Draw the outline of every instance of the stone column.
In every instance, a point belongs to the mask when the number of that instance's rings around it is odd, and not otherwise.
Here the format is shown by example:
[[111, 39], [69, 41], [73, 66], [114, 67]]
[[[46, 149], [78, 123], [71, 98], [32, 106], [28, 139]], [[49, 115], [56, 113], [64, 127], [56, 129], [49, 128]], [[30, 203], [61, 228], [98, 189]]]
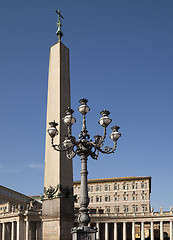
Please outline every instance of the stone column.
[[23, 221], [22, 220], [18, 220], [17, 223], [17, 240], [23, 240], [24, 238], [24, 228]]
[[108, 223], [105, 223], [105, 240], [109, 240], [109, 236], [108, 227]]
[[42, 240], [42, 235], [41, 226], [41, 222], [37, 222], [36, 225], [36, 240]]
[[115, 222], [114, 225], [114, 240], [117, 240], [117, 222]]
[[144, 227], [144, 222], [141, 222], [141, 240], [145, 240], [145, 236]]
[[2, 240], [5, 240], [5, 223], [2, 223]]
[[163, 221], [160, 221], [160, 240], [164, 240], [163, 235]]
[[2, 223], [0, 223], [0, 240], [2, 240]]
[[99, 223], [96, 223], [97, 231], [96, 235], [96, 239], [99, 240], [100, 236], [100, 227]]
[[29, 220], [27, 219], [25, 223], [26, 229], [25, 234], [26, 232], [26, 240], [29, 240]]
[[173, 222], [171, 220], [170, 223], [170, 240], [173, 240]]
[[11, 230], [11, 240], [14, 240], [14, 221], [12, 221]]
[[151, 236], [150, 235], [151, 240], [154, 240], [154, 224], [155, 223], [151, 222], [151, 227], [150, 234]]
[[123, 240], [126, 240], [126, 222], [123, 222]]
[[132, 222], [132, 240], [135, 240], [135, 222]]
[[20, 240], [20, 221], [17, 221], [17, 240]]

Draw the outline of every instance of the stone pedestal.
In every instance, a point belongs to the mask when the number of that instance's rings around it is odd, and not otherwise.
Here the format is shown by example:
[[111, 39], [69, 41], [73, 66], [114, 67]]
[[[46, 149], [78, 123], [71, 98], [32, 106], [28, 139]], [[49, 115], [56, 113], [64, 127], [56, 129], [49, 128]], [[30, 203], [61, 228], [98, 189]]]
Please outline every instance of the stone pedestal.
[[96, 240], [96, 236], [97, 230], [96, 228], [92, 229], [90, 227], [86, 227], [82, 229], [78, 228], [73, 228], [72, 231], [72, 240]]
[[48, 199], [43, 201], [43, 212], [44, 214], [42, 219], [43, 223], [43, 240], [71, 240], [71, 229], [73, 228], [74, 224], [74, 213], [73, 209], [74, 201], [70, 199], [62, 198], [57, 198], [50, 200]]

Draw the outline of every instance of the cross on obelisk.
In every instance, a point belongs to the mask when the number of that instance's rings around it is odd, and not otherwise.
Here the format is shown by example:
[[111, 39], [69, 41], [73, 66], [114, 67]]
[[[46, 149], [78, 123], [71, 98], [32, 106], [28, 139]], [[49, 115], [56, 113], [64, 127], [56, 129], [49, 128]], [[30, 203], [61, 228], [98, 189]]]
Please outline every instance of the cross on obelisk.
[[[46, 132], [45, 160], [45, 169], [44, 180], [45, 194], [43, 202], [43, 209], [42, 213], [43, 225], [43, 240], [71, 240], [71, 230], [73, 226], [74, 218], [74, 204], [72, 188], [73, 188], [73, 177], [72, 160], [68, 160], [65, 153], [57, 152], [51, 147], [50, 138]], [[46, 129], [48, 129], [50, 121], [55, 120], [59, 123], [58, 128], [59, 134], [57, 138], [58, 143], [62, 143], [67, 132], [67, 129], [62, 120], [64, 116], [64, 112], [67, 107], [70, 107], [70, 78], [69, 55], [69, 49], [63, 45], [63, 44], [60, 40], [62, 35], [60, 18], [64, 17], [57, 11], [59, 17], [57, 34], [59, 41], [50, 48], [49, 67], [48, 87], [47, 104], [47, 122]], [[51, 189], [55, 189], [56, 194], [50, 199], [46, 195]], [[70, 196], [63, 194], [68, 188], [71, 192]]]
[[64, 17], [60, 14], [60, 10], [57, 11], [56, 9], [55, 11], [58, 15], [58, 22], [57, 23], [58, 29], [56, 33], [56, 35], [57, 35], [59, 40], [61, 40], [61, 38], [63, 35], [61, 28], [62, 24], [61, 23], [61, 18], [64, 19]]

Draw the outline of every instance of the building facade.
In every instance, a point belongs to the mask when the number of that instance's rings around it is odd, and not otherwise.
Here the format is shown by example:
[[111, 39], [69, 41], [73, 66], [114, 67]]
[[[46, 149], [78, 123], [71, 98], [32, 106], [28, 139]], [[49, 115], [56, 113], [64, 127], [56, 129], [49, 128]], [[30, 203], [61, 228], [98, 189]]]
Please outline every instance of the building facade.
[[36, 201], [31, 197], [25, 195], [0, 185], [0, 240], [42, 240], [42, 228], [41, 211], [42, 205], [40, 202]]
[[[88, 180], [88, 190], [90, 202], [89, 206], [91, 214], [92, 213], [133, 213], [133, 212], [137, 213], [150, 212], [150, 204], [151, 182], [151, 177], [119, 177], [115, 178], [95, 179]], [[79, 208], [80, 186], [80, 181], [75, 181], [73, 187], [74, 185], [74, 195], [77, 195], [77, 201], [75, 204], [75, 208], [77, 209]]]
[[[90, 210], [91, 226], [98, 228], [97, 237], [98, 240], [136, 240], [140, 239], [163, 240], [168, 239], [173, 240], [173, 212], [171, 207], [169, 212], [163, 212], [162, 208], [159, 212], [154, 212], [150, 207], [150, 200], [151, 184], [151, 177], [124, 177], [122, 178], [114, 178], [102, 179], [88, 180], [90, 202], [89, 206]], [[42, 231], [42, 204], [38, 201], [40, 196], [29, 197], [0, 185], [0, 202], [1, 200], [0, 209], [0, 240], [43, 240]], [[74, 191], [77, 195], [79, 199], [80, 182], [74, 182]], [[116, 192], [119, 196], [119, 212], [114, 209], [116, 205], [114, 197]], [[77, 201], [75, 204], [75, 221], [74, 226], [77, 226], [77, 216], [79, 205]], [[133, 195], [134, 185], [137, 196], [137, 200], [133, 199], [131, 195]], [[126, 200], [123, 197], [124, 195], [125, 189], [130, 199]], [[140, 208], [142, 204], [147, 204], [147, 210]], [[97, 196], [101, 196], [105, 201], [97, 201]], [[128, 212], [123, 209], [123, 205], [128, 205]], [[137, 211], [132, 207], [135, 205], [139, 205]], [[110, 201], [107, 201], [106, 196], [110, 196]], [[146, 198], [143, 200], [143, 191], [144, 191]], [[107, 211], [107, 206], [110, 206], [110, 211]], [[93, 197], [93, 202], [91, 202], [91, 197]], [[127, 201], [128, 204], [123, 203]], [[119, 190], [117, 189], [119, 185]]]

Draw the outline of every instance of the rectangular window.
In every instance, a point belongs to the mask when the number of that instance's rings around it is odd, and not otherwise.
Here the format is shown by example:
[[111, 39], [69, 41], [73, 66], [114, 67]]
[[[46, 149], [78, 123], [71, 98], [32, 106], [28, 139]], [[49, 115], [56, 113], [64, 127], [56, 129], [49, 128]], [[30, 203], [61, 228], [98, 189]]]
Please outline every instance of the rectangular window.
[[114, 212], [117, 213], [119, 213], [119, 206], [115, 206], [114, 208]]
[[146, 204], [142, 204], [141, 207], [142, 207], [142, 211], [145, 212], [147, 211], [147, 205]]
[[144, 188], [144, 181], [142, 181], [141, 186], [141, 188]]
[[124, 205], [123, 208], [124, 212], [128, 212], [129, 208], [128, 210], [128, 205]]
[[99, 202], [99, 196], [96, 196], [96, 202]]
[[132, 211], [135, 212], [139, 211], [138, 210], [138, 205], [133, 205], [132, 207]]
[[108, 213], [110, 213], [110, 206], [106, 206], [105, 208], [105, 212]]

